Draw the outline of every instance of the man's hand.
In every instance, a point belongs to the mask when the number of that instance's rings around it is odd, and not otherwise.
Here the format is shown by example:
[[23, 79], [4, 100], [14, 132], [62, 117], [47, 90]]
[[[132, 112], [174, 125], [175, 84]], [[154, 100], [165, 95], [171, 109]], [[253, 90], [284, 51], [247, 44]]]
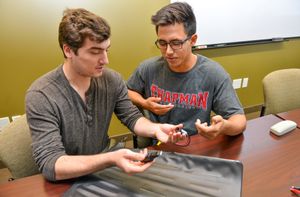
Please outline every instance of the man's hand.
[[140, 161], [144, 160], [147, 154], [147, 149], [145, 149], [139, 153], [134, 152], [128, 149], [121, 149], [111, 153], [115, 154], [114, 155], [113, 158], [115, 165], [121, 169], [126, 173], [131, 174], [142, 172], [146, 170], [148, 168], [154, 163], [152, 162], [150, 162], [144, 163]]
[[155, 135], [157, 139], [161, 142], [165, 143], [169, 142], [173, 143], [177, 143], [177, 142], [182, 140], [186, 140], [187, 136], [186, 134], [183, 134], [178, 131], [183, 128], [183, 124], [174, 125], [168, 124], [159, 124], [159, 129], [156, 131]]
[[213, 139], [220, 135], [222, 133], [224, 125], [226, 120], [221, 117], [223, 116], [218, 115], [214, 116], [213, 116], [211, 120], [211, 124], [209, 127], [205, 121], [205, 123], [201, 123], [201, 122], [198, 118], [197, 121], [195, 123], [196, 128], [199, 134], [209, 139]]
[[145, 103], [143, 107], [148, 110], [157, 115], [163, 115], [167, 113], [169, 111], [174, 107], [174, 105], [170, 103], [167, 105], [163, 105], [158, 103], [162, 100], [161, 99], [160, 97], [150, 97], [145, 100]]
[[147, 154], [147, 150], [146, 149], [140, 152], [141, 153], [134, 152], [128, 149], [121, 149], [111, 152], [102, 153], [91, 155], [64, 155], [58, 158], [55, 164], [55, 173], [56, 175], [55, 180], [60, 180], [78, 177], [99, 171], [112, 166], [116, 166], [125, 172], [131, 174], [142, 172], [151, 166], [153, 162], [147, 162], [149, 163], [142, 162], [145, 158]]
[[161, 100], [161, 98], [159, 97], [155, 97], [143, 98], [141, 94], [132, 90], [128, 90], [128, 95], [132, 102], [136, 105], [144, 109], [148, 110], [157, 115], [164, 115], [174, 107], [174, 105], [170, 103], [166, 105], [159, 104], [159, 103]]

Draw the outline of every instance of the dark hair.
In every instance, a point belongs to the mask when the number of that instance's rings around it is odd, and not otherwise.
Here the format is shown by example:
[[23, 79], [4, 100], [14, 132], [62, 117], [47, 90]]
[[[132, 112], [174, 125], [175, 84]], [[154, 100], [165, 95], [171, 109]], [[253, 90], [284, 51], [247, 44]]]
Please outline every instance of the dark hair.
[[[78, 50], [83, 44], [84, 40], [88, 37], [90, 39], [94, 41], [101, 42], [108, 39], [110, 36], [110, 27], [106, 21], [102, 18], [84, 9], [78, 8], [80, 9], [66, 9], [64, 12], [63, 17], [60, 23], [59, 28], [59, 43], [62, 50], [63, 50], [63, 44], [67, 44], [74, 52], [76, 55]], [[66, 58], [65, 54], [64, 55]]]
[[164, 26], [173, 24], [178, 23], [183, 23], [185, 31], [185, 33], [189, 36], [191, 36], [196, 33], [196, 19], [192, 9], [190, 5], [186, 3], [180, 2], [174, 2], [176, 3], [169, 4], [166, 6], [162, 8], [154, 15], [153, 15], [151, 19], [153, 24], [156, 26], [156, 34], [158, 31], [158, 27], [160, 26]]

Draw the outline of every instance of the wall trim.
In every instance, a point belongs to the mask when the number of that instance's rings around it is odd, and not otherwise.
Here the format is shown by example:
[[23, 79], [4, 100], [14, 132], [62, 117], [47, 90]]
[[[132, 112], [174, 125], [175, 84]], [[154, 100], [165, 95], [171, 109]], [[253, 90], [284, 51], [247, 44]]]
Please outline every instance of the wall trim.
[[263, 106], [263, 104], [259, 104], [257, 105], [256, 105], [244, 107], [244, 110], [245, 114], [256, 112], [261, 111]]

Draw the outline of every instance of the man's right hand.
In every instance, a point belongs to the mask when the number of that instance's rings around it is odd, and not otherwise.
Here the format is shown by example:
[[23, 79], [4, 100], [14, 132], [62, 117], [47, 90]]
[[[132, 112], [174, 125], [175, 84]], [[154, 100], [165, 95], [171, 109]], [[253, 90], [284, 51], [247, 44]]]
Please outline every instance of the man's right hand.
[[121, 149], [114, 152], [112, 152], [114, 156], [113, 161], [114, 159], [114, 164], [126, 173], [131, 174], [133, 174], [145, 171], [148, 168], [153, 164], [153, 162], [149, 162], [145, 163], [140, 161], [144, 160], [147, 154], [147, 149], [142, 150], [140, 153], [134, 152], [128, 149]]
[[163, 115], [167, 113], [169, 111], [174, 107], [174, 105], [170, 103], [167, 105], [163, 105], [158, 103], [162, 100], [161, 99], [160, 97], [150, 97], [146, 99], [145, 102], [144, 106], [145, 108], [146, 109], [157, 115]]
[[111, 166], [117, 166], [126, 173], [133, 174], [145, 171], [148, 168], [153, 164], [153, 161], [146, 163], [142, 162], [145, 158], [147, 154], [147, 149], [140, 152], [134, 152], [128, 149], [118, 149], [120, 150], [110, 152], [102, 153], [91, 155], [66, 155], [60, 156], [57, 160], [55, 164], [55, 180], [48, 179], [54, 181], [73, 178], [93, 173]]

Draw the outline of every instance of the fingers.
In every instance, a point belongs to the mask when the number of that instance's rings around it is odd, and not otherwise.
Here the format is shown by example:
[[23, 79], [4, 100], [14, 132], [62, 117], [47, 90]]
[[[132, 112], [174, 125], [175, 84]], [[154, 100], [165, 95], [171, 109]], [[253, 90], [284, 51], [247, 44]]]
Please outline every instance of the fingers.
[[171, 103], [165, 104], [160, 104], [158, 103], [162, 100], [161, 99], [160, 97], [149, 97], [147, 100], [151, 102], [155, 102], [159, 106], [163, 108], [172, 108], [175, 106]]
[[205, 129], [205, 125], [206, 127], [207, 125], [206, 121], [205, 123], [201, 123], [200, 119], [197, 119], [195, 123], [195, 125], [199, 132], [199, 128], [201, 130]]
[[130, 173], [130, 174], [142, 172], [144, 171], [152, 165], [154, 161], [146, 162], [148, 163], [140, 162], [146, 158], [148, 151], [146, 148], [142, 150], [136, 155], [135, 155], [137, 160], [132, 160], [127, 167], [127, 171], [131, 172]]
[[163, 115], [170, 111], [170, 110], [174, 107], [170, 108], [156, 109], [155, 108], [154, 113], [158, 115]]
[[128, 151], [125, 156], [126, 158], [126, 159], [134, 161], [140, 161], [144, 159], [148, 152], [147, 149], [144, 149], [139, 152], [139, 153], [128, 150]]
[[132, 174], [139, 173], [144, 171], [151, 166], [154, 162], [155, 161], [151, 161], [151, 162], [144, 163], [140, 162], [136, 163], [138, 162], [131, 163], [131, 165], [127, 166], [129, 172], [128, 173]]
[[139, 152], [134, 152], [128, 149], [121, 149], [117, 151], [119, 156], [118, 157], [117, 166], [123, 170], [125, 172], [129, 174], [132, 174], [142, 172], [146, 170], [148, 168], [154, 163], [152, 162], [144, 163], [140, 161], [144, 160], [148, 152], [148, 150], [146, 149], [142, 150]]
[[213, 126], [208, 126], [208, 124], [206, 122], [202, 123], [201, 122], [198, 118], [195, 123], [195, 125], [199, 134], [209, 139], [214, 139], [216, 137], [217, 133], [217, 131], [216, 131], [214, 126], [212, 125]]
[[124, 165], [123, 171], [127, 173], [128, 174], [132, 174], [139, 173], [144, 171], [151, 166], [154, 162], [154, 161], [149, 162], [145, 163], [138, 161], [131, 161], [127, 163], [125, 167]]
[[157, 103], [161, 101], [161, 98], [159, 97], [149, 97], [148, 99], [149, 101]]
[[188, 136], [188, 133], [186, 131], [182, 132], [180, 130], [182, 129], [178, 129], [177, 131], [169, 135], [170, 142], [174, 143], [178, 143], [177, 142], [186, 140]]
[[181, 137], [181, 136], [180, 132], [174, 132], [170, 134], [170, 138], [169, 138], [172, 143], [174, 143], [178, 142]]
[[196, 120], [195, 125], [199, 134], [209, 139], [213, 139], [215, 138], [222, 133], [222, 129], [224, 124], [224, 120], [222, 116], [218, 115], [217, 115], [211, 118], [211, 123], [210, 127], [205, 121], [205, 123], [201, 123], [201, 122], [198, 118], [197, 121]]
[[157, 110], [162, 112], [166, 112], [172, 109], [173, 107], [174, 109], [174, 105], [171, 103], [170, 103], [166, 105], [162, 104], [157, 104], [155, 105], [156, 109]]
[[160, 97], [150, 97], [146, 99], [148, 103], [149, 106], [154, 109], [159, 110], [166, 110], [168, 111], [174, 107], [175, 106], [171, 103], [165, 104], [158, 103], [162, 100], [161, 99]]
[[156, 104], [156, 107], [165, 108], [172, 108], [175, 106], [171, 103], [166, 104], [162, 104], [158, 103], [162, 100], [161, 99], [160, 97], [150, 97], [146, 100], [148, 100], [148, 102], [152, 102]]
[[183, 128], [183, 124], [182, 123], [180, 124], [175, 125], [176, 129], [176, 131], [181, 130]]
[[160, 142], [165, 143], [169, 142], [174, 143], [175, 143], [181, 140], [185, 140], [186, 139], [186, 135], [180, 132], [183, 127], [183, 124], [172, 125], [170, 124], [160, 124], [160, 130], [157, 131], [155, 135], [155, 136]]
[[218, 123], [223, 121], [223, 118], [219, 115], [215, 115], [217, 116], [213, 116], [211, 119], [211, 124], [214, 125]]

